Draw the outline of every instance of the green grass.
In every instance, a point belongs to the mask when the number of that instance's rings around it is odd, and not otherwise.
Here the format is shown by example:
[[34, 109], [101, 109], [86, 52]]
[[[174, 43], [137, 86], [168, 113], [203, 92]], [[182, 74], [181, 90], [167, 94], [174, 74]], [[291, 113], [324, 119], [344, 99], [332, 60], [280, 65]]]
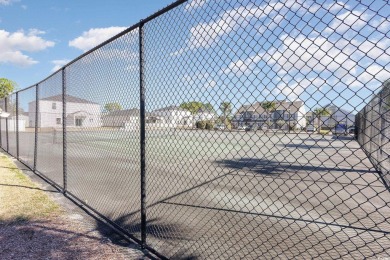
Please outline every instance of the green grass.
[[45, 218], [55, 215], [60, 214], [61, 210], [59, 206], [47, 196], [47, 194], [31, 181], [28, 176], [21, 172], [9, 158], [1, 155], [0, 160], [0, 224], [5, 223], [15, 223], [23, 221], [33, 220]]

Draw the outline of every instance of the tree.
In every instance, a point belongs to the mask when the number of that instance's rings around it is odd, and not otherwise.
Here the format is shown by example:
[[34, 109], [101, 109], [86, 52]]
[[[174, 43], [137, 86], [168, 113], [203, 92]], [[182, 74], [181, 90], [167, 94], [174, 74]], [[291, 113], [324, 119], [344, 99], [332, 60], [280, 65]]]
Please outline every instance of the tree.
[[223, 121], [225, 125], [225, 127], [229, 127], [227, 126], [230, 125], [229, 119], [232, 111], [232, 104], [230, 102], [224, 101], [225, 102], [221, 102], [220, 107], [221, 112], [222, 110], [223, 117]]
[[214, 112], [214, 110], [213, 106], [209, 103], [204, 103], [196, 101], [191, 101], [189, 102], [185, 102], [180, 105], [180, 109], [181, 108], [188, 110], [193, 115], [199, 112], [201, 109], [211, 111], [209, 112]]
[[122, 106], [119, 103], [115, 102], [110, 102], [112, 103], [108, 103], [104, 105], [104, 107], [105, 111], [110, 112], [108, 113], [115, 111], [122, 110]]
[[271, 124], [270, 119], [270, 113], [274, 111], [275, 111], [276, 107], [276, 103], [272, 101], [265, 101], [261, 103], [261, 107], [266, 111], [267, 115], [268, 126], [270, 127]]
[[313, 110], [315, 111], [313, 113], [317, 119], [318, 125], [318, 132], [320, 135], [321, 131], [321, 125], [322, 125], [320, 121], [321, 121], [321, 116], [328, 116], [332, 113], [326, 108], [324, 107], [320, 107]]
[[17, 85], [14, 81], [4, 78], [0, 78], [0, 99], [4, 98], [9, 95], [9, 94], [13, 92]]

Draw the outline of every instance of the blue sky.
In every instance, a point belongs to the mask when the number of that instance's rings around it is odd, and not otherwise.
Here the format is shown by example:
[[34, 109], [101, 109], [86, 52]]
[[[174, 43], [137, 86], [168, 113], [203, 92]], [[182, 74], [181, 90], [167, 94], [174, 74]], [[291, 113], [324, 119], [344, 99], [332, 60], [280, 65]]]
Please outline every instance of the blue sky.
[[[130, 1], [126, 0], [105, 1], [97, 0], [71, 0], [67, 1], [59, 0], [0, 0], [0, 41], [14, 39], [7, 50], [0, 49], [3, 52], [7, 51], [12, 53], [6, 57], [0, 54], [0, 76], [12, 79], [18, 83], [20, 89], [32, 85], [50, 75], [55, 65], [63, 65], [65, 61], [70, 61], [97, 44], [103, 39], [106, 39], [173, 2], [173, 0], [157, 0], [150, 1], [134, 0]], [[80, 39], [75, 41], [78, 37], [84, 37], [84, 42]]]
[[[194, 100], [209, 102], [217, 109], [221, 101], [231, 101], [235, 107], [257, 101], [281, 99], [304, 100], [307, 111], [331, 103], [357, 113], [367, 102], [372, 93], [378, 90], [384, 80], [390, 78], [390, 4], [386, 1], [332, 1], [274, 1], [240, 0], [230, 1], [194, 0], [186, 3], [145, 25], [145, 64], [148, 110]], [[13, 79], [23, 88], [40, 81], [66, 62], [73, 59], [112, 35], [135, 23], [170, 3], [166, 1], [130, 1], [99, 2], [95, 1], [21, 1], [0, 0], [0, 41], [6, 40], [8, 44], [0, 48], [0, 76]], [[69, 93], [101, 103], [118, 102], [127, 108], [138, 106], [137, 94], [138, 80], [137, 31], [125, 35], [103, 49], [89, 55], [70, 68]], [[1, 55], [2, 48], [7, 48], [8, 55]]]

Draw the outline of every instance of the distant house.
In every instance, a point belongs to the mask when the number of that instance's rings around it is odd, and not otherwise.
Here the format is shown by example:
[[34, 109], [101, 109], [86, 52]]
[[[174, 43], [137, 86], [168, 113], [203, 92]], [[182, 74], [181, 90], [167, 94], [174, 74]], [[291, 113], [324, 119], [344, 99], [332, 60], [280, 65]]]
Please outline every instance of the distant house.
[[200, 109], [197, 113], [193, 115], [193, 124], [195, 125], [196, 122], [201, 121], [209, 120], [213, 121], [213, 120], [217, 119], [217, 116], [215, 112], [211, 110], [205, 109]]
[[235, 114], [232, 120], [233, 127], [244, 126], [249, 126], [256, 125], [260, 127], [264, 125], [270, 124], [270, 128], [284, 129], [288, 129], [289, 125], [296, 128], [302, 128], [306, 126], [306, 120], [305, 116], [306, 112], [304, 105], [302, 101], [296, 101], [292, 102], [284, 101], [275, 101], [275, 110], [268, 115], [262, 106], [262, 102], [257, 102], [253, 104], [241, 106]]
[[26, 128], [30, 127], [34, 127], [33, 123], [32, 125], [30, 125], [30, 121], [29, 114], [28, 112], [19, 112], [18, 117], [18, 119], [24, 122], [23, 124], [24, 124]]
[[139, 129], [140, 119], [140, 110], [135, 108], [132, 109], [120, 110], [113, 111], [109, 113], [102, 116], [102, 125], [105, 127], [123, 127], [129, 129], [134, 129], [138, 127]]
[[187, 127], [191, 127], [193, 123], [193, 118], [190, 111], [187, 110], [176, 106], [169, 106], [167, 107], [155, 110], [150, 113], [150, 117], [153, 117], [159, 120], [160, 120], [160, 125], [164, 125], [166, 127], [180, 127], [178, 126]]
[[7, 121], [8, 131], [13, 132], [15, 132], [17, 128], [17, 122], [18, 122], [18, 129], [20, 132], [24, 132], [26, 127], [26, 121], [19, 116], [19, 117], [18, 121], [16, 118], [16, 114], [15, 116], [11, 116], [6, 119], [8, 120], [1, 120], [1, 127], [2, 131], [5, 131], [6, 127], [6, 123]]
[[310, 112], [307, 112], [305, 116], [306, 118], [307, 123], [309, 124], [313, 124], [315, 119], [315, 118], [312, 111], [308, 111]]
[[[66, 97], [66, 125], [69, 127], [101, 127], [101, 108], [100, 104], [84, 99], [68, 95]], [[38, 112], [38, 127], [61, 127], [63, 123], [62, 120], [63, 106], [62, 99], [62, 95], [57, 95], [48, 97], [38, 100], [39, 109]], [[35, 115], [36, 101], [29, 102], [29, 119], [30, 125], [35, 125]]]
[[323, 126], [331, 127], [331, 128], [338, 124], [347, 124], [345, 125], [350, 126], [354, 125], [355, 121], [355, 115], [351, 112], [345, 109], [338, 107], [334, 105], [331, 105], [326, 107], [329, 111], [331, 116], [327, 116], [321, 117], [321, 119]]

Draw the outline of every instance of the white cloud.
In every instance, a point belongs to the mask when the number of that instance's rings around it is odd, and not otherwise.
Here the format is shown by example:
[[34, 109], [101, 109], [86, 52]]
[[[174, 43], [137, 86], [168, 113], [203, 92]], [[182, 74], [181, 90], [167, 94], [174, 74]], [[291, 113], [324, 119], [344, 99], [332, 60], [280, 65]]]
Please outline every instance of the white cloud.
[[[281, 15], [277, 16], [281, 9], [290, 10], [296, 10], [301, 6], [300, 1], [290, 0], [286, 0], [282, 1], [276, 1], [258, 6], [253, 4], [237, 7], [221, 13], [209, 22], [200, 23], [190, 29], [190, 36], [187, 42], [187, 46], [170, 54], [173, 55], [179, 55], [188, 50], [201, 47], [205, 48], [209, 48], [219, 41], [223, 36], [228, 34], [240, 27], [245, 28], [249, 23], [251, 19], [255, 19], [259, 20], [268, 17], [277, 19], [279, 22], [282, 17]], [[202, 0], [193, 2], [204, 5]]]
[[[327, 85], [327, 81], [319, 77], [304, 78], [292, 79], [288, 76], [287, 76], [282, 79], [282, 82], [278, 84], [272, 92], [276, 98], [281, 99], [287, 99], [291, 101], [299, 100], [300, 95], [304, 92], [307, 92], [307, 88], [313, 88], [313, 90], [319, 90]], [[288, 84], [284, 83], [285, 80]]]
[[58, 70], [68, 63], [70, 61], [67, 59], [63, 59], [61, 60], [53, 60], [52, 62], [55, 66], [53, 67], [51, 71], [54, 72]]
[[309, 12], [314, 14], [321, 10], [325, 9], [327, 11], [335, 14], [336, 13], [342, 9], [347, 7], [349, 6], [345, 3], [340, 1], [331, 1], [327, 3], [319, 4], [318, 4], [314, 2], [306, 1], [303, 5]]
[[27, 9], [27, 5], [21, 5], [21, 8], [25, 10]]
[[85, 52], [86, 51], [98, 45], [108, 39], [112, 37], [126, 29], [126, 27], [109, 27], [107, 28], [93, 28], [85, 32], [83, 32], [82, 36], [80, 36], [70, 41], [69, 42], [69, 46], [77, 48]]
[[384, 67], [374, 63], [369, 66], [360, 74], [356, 77], [351, 77], [350, 86], [355, 88], [366, 87], [372, 89], [374, 89], [380, 86], [385, 80], [390, 79], [390, 65]]
[[341, 35], [347, 31], [351, 28], [357, 31], [364, 27], [370, 20], [373, 16], [363, 12], [356, 10], [352, 10], [354, 11], [347, 11], [343, 13], [336, 16], [332, 21], [329, 26], [324, 32], [325, 34], [329, 34], [335, 32]]
[[20, 0], [0, 0], [0, 5], [9, 5], [13, 3], [13, 2], [17, 2]]
[[185, 7], [186, 10], [190, 10], [199, 8], [203, 6], [207, 1], [208, 0], [192, 0], [190, 1], [189, 1]]
[[216, 87], [217, 83], [215, 80], [211, 80], [206, 83], [204, 87], [208, 88], [212, 88]]
[[0, 30], [0, 63], [9, 63], [14, 64], [20, 66], [27, 66], [32, 65], [38, 63], [35, 60], [23, 53], [24, 52], [36, 52], [41, 51], [49, 47], [53, 47], [55, 43], [51, 41], [48, 41], [40, 37], [45, 32], [35, 29], [30, 29], [27, 33], [22, 30], [12, 33], [8, 32], [4, 30]]
[[303, 35], [293, 37], [282, 35], [283, 42], [282, 46], [278, 48], [271, 48], [264, 52], [253, 55], [244, 60], [235, 61], [229, 64], [226, 68], [222, 70], [225, 74], [232, 73], [240, 75], [248, 73], [262, 60], [281, 74], [285, 74], [294, 71], [299, 71], [303, 73], [307, 73], [311, 71], [321, 72], [325, 70], [331, 71], [344, 70], [351, 72], [355, 70], [356, 63], [352, 58], [356, 47], [349, 43], [349, 41], [342, 39], [332, 42], [325, 38], [321, 37], [310, 38]]

